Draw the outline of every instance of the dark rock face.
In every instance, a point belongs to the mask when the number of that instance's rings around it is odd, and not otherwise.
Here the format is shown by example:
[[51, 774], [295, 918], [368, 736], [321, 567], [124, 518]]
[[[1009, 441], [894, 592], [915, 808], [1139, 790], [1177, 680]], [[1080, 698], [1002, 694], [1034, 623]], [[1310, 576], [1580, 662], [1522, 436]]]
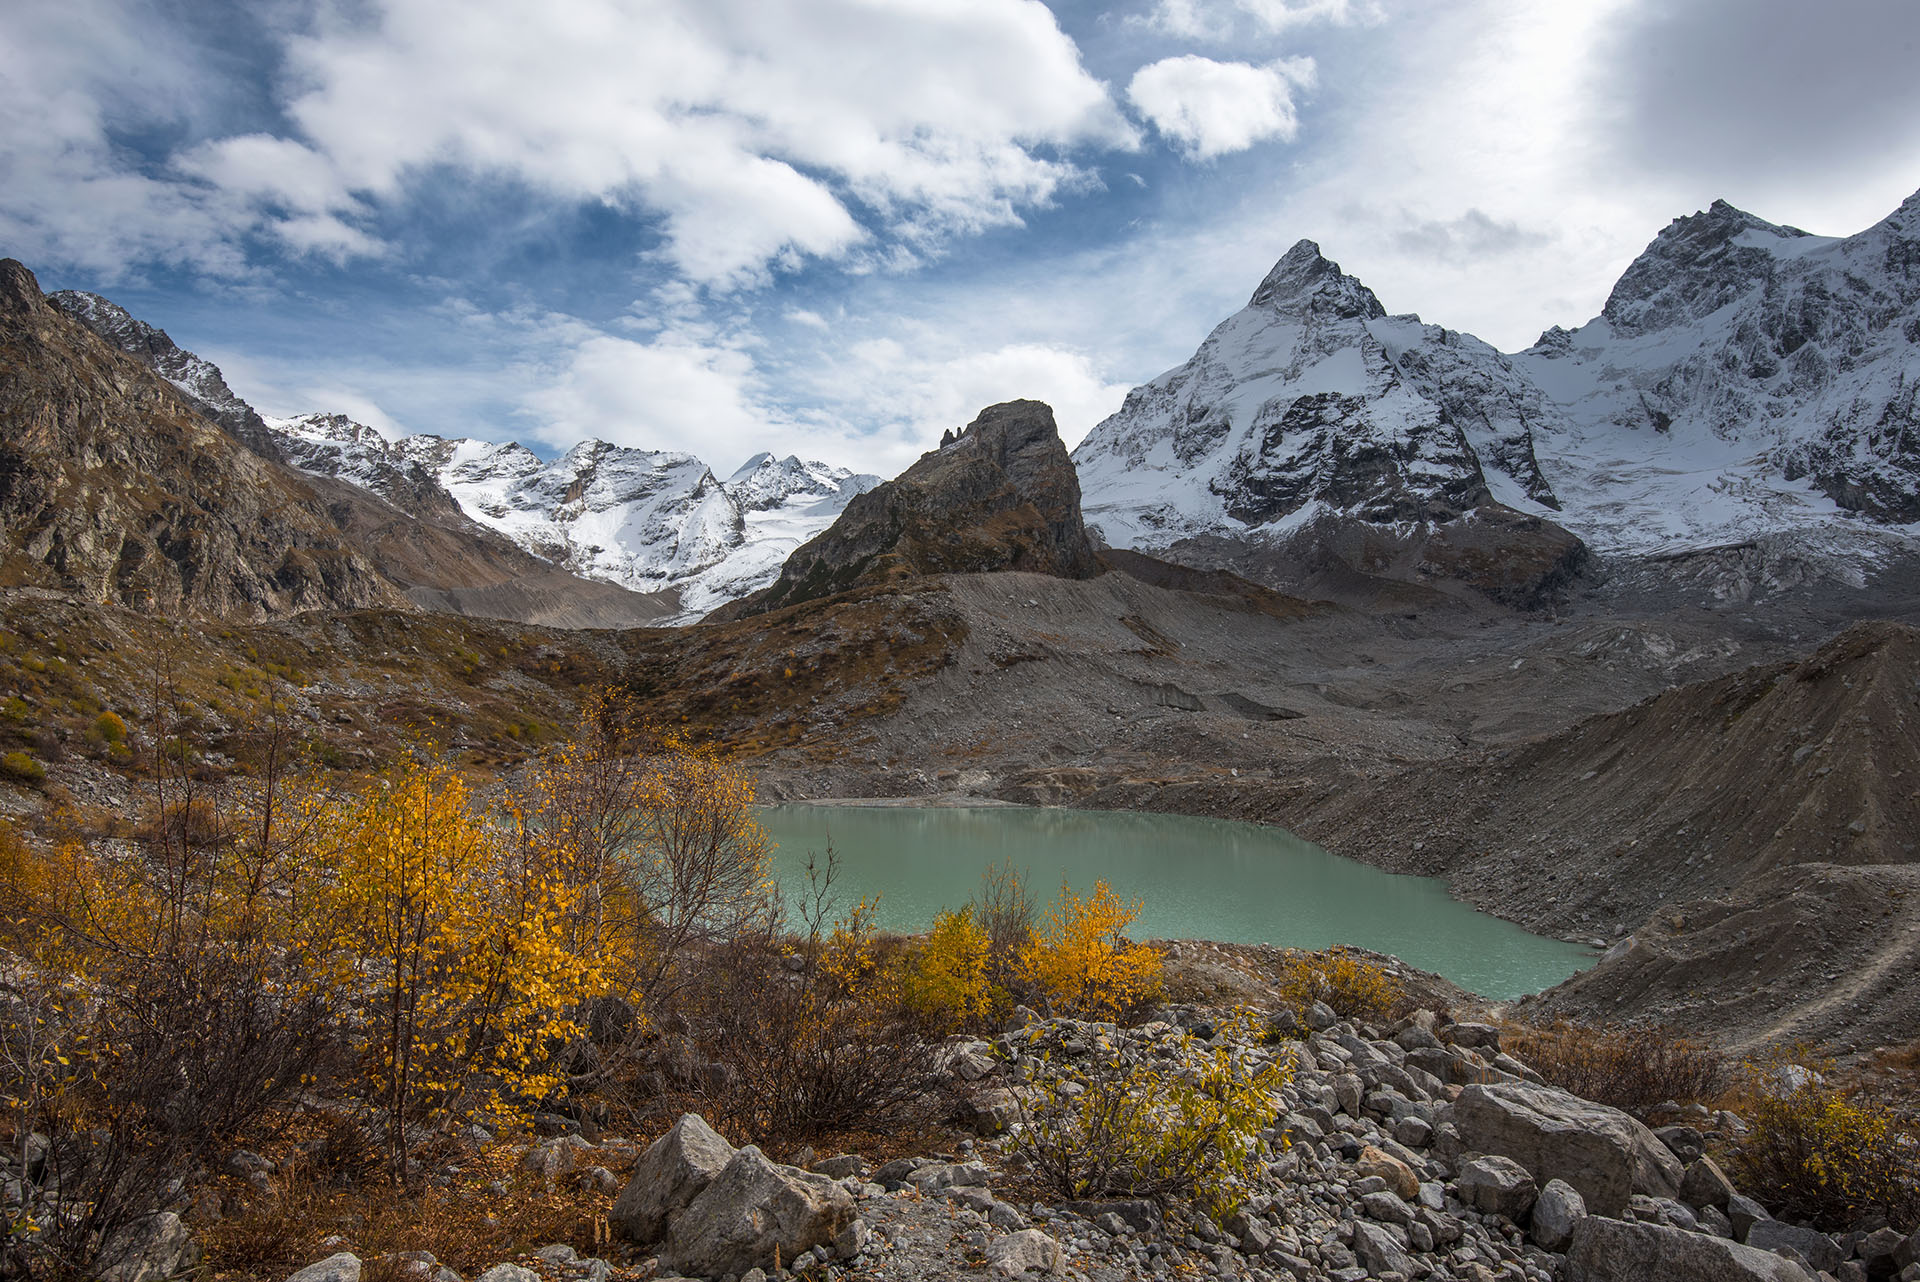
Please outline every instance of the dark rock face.
[[203, 414], [257, 453], [280, 462], [288, 461], [279, 451], [274, 434], [255, 410], [228, 387], [218, 366], [178, 346], [165, 331], [139, 320], [118, 305], [97, 294], [70, 290], [48, 295], [46, 300], [123, 352], [142, 361], [187, 396]]
[[252, 453], [208, 422], [180, 392], [45, 301], [31, 272], [13, 260], [0, 261], [0, 523], [4, 529], [4, 581], [63, 589], [88, 599], [164, 611], [226, 617], [258, 617], [306, 609], [405, 604], [398, 591], [341, 535], [312, 491], [294, 474]]
[[1047, 404], [1022, 400], [988, 407], [950, 444], [925, 455], [899, 477], [853, 499], [832, 527], [792, 553], [774, 586], [727, 609], [734, 615], [752, 614], [886, 580], [929, 574], [1016, 570], [1087, 579], [1102, 571], [1082, 522], [1078, 479]]
[[1795, 239], [1809, 234], [1796, 228], [1775, 225], [1738, 209], [1723, 200], [1716, 200], [1708, 210], [1673, 220], [1619, 279], [1601, 313], [1617, 333], [1630, 336], [1697, 321], [1739, 298], [1775, 273], [1777, 259], [1769, 249], [1739, 242], [1749, 230]]

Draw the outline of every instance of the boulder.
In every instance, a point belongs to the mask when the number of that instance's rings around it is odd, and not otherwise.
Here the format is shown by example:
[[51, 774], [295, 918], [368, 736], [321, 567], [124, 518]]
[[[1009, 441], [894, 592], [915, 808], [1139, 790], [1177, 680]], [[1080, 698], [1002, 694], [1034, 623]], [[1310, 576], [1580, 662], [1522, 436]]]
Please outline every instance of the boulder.
[[1817, 1270], [1830, 1273], [1837, 1269], [1846, 1254], [1830, 1236], [1816, 1230], [1769, 1219], [1752, 1224], [1745, 1240], [1747, 1246], [1766, 1251], [1791, 1250]]
[[340, 1252], [298, 1270], [288, 1278], [286, 1282], [359, 1282], [362, 1270], [362, 1261], [352, 1253]]
[[1354, 1166], [1356, 1178], [1377, 1177], [1383, 1179], [1389, 1189], [1405, 1200], [1411, 1201], [1419, 1197], [1420, 1179], [1408, 1164], [1372, 1145], [1362, 1147]]
[[1061, 1249], [1056, 1241], [1038, 1229], [1025, 1229], [996, 1240], [987, 1249], [988, 1267], [993, 1274], [1000, 1277], [1019, 1277], [1030, 1272], [1057, 1275], [1063, 1271], [1063, 1259]]
[[1692, 1162], [1686, 1169], [1680, 1185], [1680, 1199], [1690, 1206], [1698, 1208], [1711, 1207], [1724, 1211], [1735, 1191], [1731, 1181], [1713, 1159], [1703, 1156]]
[[737, 1150], [717, 1177], [671, 1219], [662, 1260], [684, 1273], [708, 1277], [742, 1273], [756, 1266], [770, 1270], [821, 1244], [831, 1245], [856, 1216], [851, 1196], [836, 1182], [824, 1176], [772, 1163], [753, 1145]]
[[1589, 1215], [1576, 1222], [1567, 1256], [1566, 1282], [1815, 1282], [1812, 1273], [1780, 1256], [1712, 1236], [1668, 1227]]
[[1893, 1262], [1902, 1271], [1920, 1264], [1920, 1230], [1917, 1230], [1893, 1250]]
[[1406, 1279], [1415, 1276], [1415, 1266], [1412, 1258], [1396, 1238], [1384, 1227], [1357, 1219], [1353, 1224], [1354, 1232], [1352, 1249], [1372, 1277], [1379, 1277], [1392, 1272]]
[[1483, 1156], [1469, 1159], [1461, 1164], [1456, 1183], [1461, 1200], [1480, 1212], [1500, 1215], [1517, 1222], [1523, 1219], [1535, 1200], [1538, 1186], [1528, 1170], [1512, 1159], [1504, 1156]]
[[654, 1242], [665, 1234], [670, 1217], [688, 1205], [717, 1178], [736, 1153], [727, 1141], [712, 1130], [698, 1114], [683, 1114], [668, 1132], [648, 1148], [635, 1165], [631, 1177], [608, 1213], [612, 1229], [638, 1243]]
[[1466, 1086], [1453, 1106], [1451, 1119], [1466, 1150], [1516, 1159], [1538, 1181], [1560, 1178], [1579, 1191], [1593, 1215], [1620, 1216], [1635, 1191], [1666, 1198], [1676, 1195], [1684, 1172], [1674, 1155], [1644, 1126], [1621, 1111], [1584, 1100], [1556, 1088], [1525, 1083]]
[[1877, 1282], [1895, 1276], [1900, 1270], [1895, 1258], [1906, 1237], [1897, 1230], [1890, 1228], [1882, 1228], [1866, 1235], [1859, 1241], [1856, 1252], [1869, 1277]]
[[477, 1282], [541, 1282], [540, 1275], [529, 1268], [511, 1263], [502, 1263], [489, 1268], [479, 1275]]
[[1735, 1240], [1745, 1242], [1753, 1224], [1772, 1218], [1768, 1212], [1755, 1201], [1735, 1192], [1729, 1199], [1726, 1210]]
[[1586, 1206], [1578, 1191], [1562, 1180], [1552, 1179], [1541, 1189], [1532, 1208], [1530, 1230], [1533, 1240], [1547, 1251], [1564, 1253], [1571, 1243], [1575, 1225], [1588, 1214]]
[[100, 1282], [155, 1282], [189, 1270], [198, 1263], [200, 1253], [186, 1224], [173, 1212], [163, 1211], [128, 1222], [116, 1229], [100, 1247], [96, 1275]]

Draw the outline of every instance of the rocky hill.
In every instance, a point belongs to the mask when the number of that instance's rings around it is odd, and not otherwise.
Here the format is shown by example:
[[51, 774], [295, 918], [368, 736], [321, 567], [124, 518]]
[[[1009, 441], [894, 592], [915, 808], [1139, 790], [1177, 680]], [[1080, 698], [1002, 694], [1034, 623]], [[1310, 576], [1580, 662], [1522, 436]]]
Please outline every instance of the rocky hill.
[[[426, 608], [560, 626], [628, 626], [655, 622], [681, 608], [675, 596], [643, 594], [580, 578], [532, 554], [470, 518], [434, 475], [405, 460], [376, 474], [360, 473], [341, 480], [330, 469], [310, 467], [304, 437], [269, 423], [228, 387], [218, 367], [178, 345], [166, 334], [98, 295], [64, 290], [47, 298], [58, 310], [171, 383], [179, 398], [304, 494], [336, 529], [335, 536], [357, 551], [402, 597]], [[317, 417], [320, 428], [347, 441], [380, 439], [376, 433], [336, 415]], [[302, 469], [305, 477], [280, 466], [282, 462]]]
[[234, 617], [259, 617], [298, 610], [404, 603], [400, 590], [337, 528], [320, 497], [295, 473], [256, 454], [202, 416], [194, 404], [140, 361], [115, 349], [45, 300], [32, 273], [15, 260], [0, 261], [0, 515], [7, 582], [50, 587], [79, 597], [157, 610]]
[[796, 549], [769, 588], [729, 608], [732, 615], [757, 613], [866, 585], [919, 575], [1016, 570], [1073, 578], [1089, 578], [1102, 571], [1082, 522], [1079, 483], [1048, 406], [1036, 401], [1014, 401], [988, 407], [956, 437], [924, 456], [896, 479], [855, 497], [829, 529]]
[[[1846, 240], [1814, 237], [1717, 204], [1667, 227], [1622, 277], [1601, 316], [1575, 330], [1552, 329], [1531, 349], [1509, 357], [1471, 336], [1387, 313], [1374, 294], [1303, 240], [1280, 260], [1241, 311], [1220, 324], [1187, 363], [1139, 388], [1076, 449], [1090, 524], [1109, 542], [1203, 560], [1225, 556], [1217, 540], [1271, 550], [1266, 577], [1299, 580], [1330, 565], [1422, 583], [1457, 579], [1445, 557], [1403, 554], [1430, 534], [1505, 508], [1548, 527], [1609, 557], [1665, 556], [1788, 534], [1856, 567], [1879, 557], [1879, 530], [1920, 520], [1920, 419], [1920, 194], [1876, 226]], [[1570, 549], [1554, 568], [1562, 577], [1580, 558]]]

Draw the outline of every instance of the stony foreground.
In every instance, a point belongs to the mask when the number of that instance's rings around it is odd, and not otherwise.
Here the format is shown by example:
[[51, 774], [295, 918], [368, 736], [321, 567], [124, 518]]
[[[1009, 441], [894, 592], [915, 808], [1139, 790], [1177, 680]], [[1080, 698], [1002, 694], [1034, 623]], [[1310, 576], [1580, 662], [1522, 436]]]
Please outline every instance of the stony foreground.
[[[520, 1159], [529, 1176], [621, 1187], [610, 1216], [620, 1262], [583, 1258], [564, 1245], [486, 1271], [478, 1282], [607, 1282], [611, 1278], [702, 1278], [741, 1282], [781, 1278], [941, 1279], [1035, 1275], [1095, 1279], [1198, 1277], [1398, 1282], [1742, 1282], [1920, 1282], [1920, 1234], [1910, 1225], [1836, 1237], [1779, 1221], [1738, 1192], [1704, 1147], [1742, 1124], [1726, 1112], [1655, 1133], [1625, 1114], [1542, 1084], [1529, 1067], [1501, 1051], [1497, 1029], [1418, 1012], [1388, 1029], [1343, 1020], [1317, 1004], [1293, 1038], [1217, 1030], [1204, 1013], [1180, 1007], [1136, 1028], [1026, 1015], [993, 1042], [958, 1040], [948, 1048], [950, 1069], [969, 1094], [978, 1138], [951, 1152], [870, 1165], [857, 1154], [837, 1154], [802, 1169], [732, 1145], [690, 1113], [635, 1160], [630, 1144], [564, 1135], [537, 1142]], [[1010, 1135], [1036, 1075], [1096, 1056], [1181, 1072], [1224, 1045], [1248, 1068], [1289, 1060], [1295, 1068], [1259, 1138], [1244, 1205], [1225, 1222], [1147, 1201], [1039, 1202]], [[359, 1282], [363, 1262], [346, 1250], [299, 1272], [290, 1282]], [[458, 1275], [421, 1255], [379, 1262], [415, 1282], [458, 1282]], [[112, 1282], [164, 1276], [173, 1260], [143, 1272], [136, 1262]], [[607, 1168], [632, 1164], [623, 1186]]]

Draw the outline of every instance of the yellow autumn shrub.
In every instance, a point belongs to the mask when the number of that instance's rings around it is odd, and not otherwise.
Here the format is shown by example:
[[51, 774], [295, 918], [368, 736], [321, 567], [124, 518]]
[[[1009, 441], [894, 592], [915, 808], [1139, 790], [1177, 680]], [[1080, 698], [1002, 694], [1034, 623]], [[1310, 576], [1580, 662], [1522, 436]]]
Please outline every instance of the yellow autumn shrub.
[[1729, 1158], [1728, 1168], [1742, 1190], [1790, 1221], [1809, 1221], [1826, 1230], [1839, 1231], [1868, 1217], [1880, 1217], [1905, 1225], [1920, 1216], [1920, 1136], [1890, 1109], [1834, 1088], [1813, 1075], [1788, 1088], [1772, 1073], [1762, 1069], [1755, 1076], [1764, 1085], [1748, 1090], [1733, 1102], [1749, 1128]]
[[1404, 1002], [1404, 992], [1399, 982], [1378, 966], [1338, 950], [1315, 953], [1295, 953], [1285, 958], [1274, 980], [1283, 1002], [1301, 1016], [1316, 1001], [1323, 1002], [1343, 1018], [1358, 1018], [1377, 1022], [1393, 1017]]
[[329, 871], [317, 917], [322, 929], [306, 943], [316, 969], [330, 969], [340, 992], [358, 999], [362, 1065], [370, 1094], [390, 1115], [390, 1155], [397, 1164], [404, 1158], [403, 1123], [427, 1116], [453, 1116], [509, 1093], [536, 1100], [561, 1084], [544, 1055], [549, 1046], [580, 1034], [569, 1013], [600, 988], [599, 966], [569, 926], [580, 890], [550, 872], [508, 857], [509, 844], [480, 821], [462, 779], [443, 766], [408, 760], [362, 794], [335, 831], [323, 859]]
[[1124, 931], [1137, 919], [1143, 905], [1138, 901], [1123, 901], [1104, 880], [1098, 881], [1091, 895], [1082, 898], [1065, 883], [1039, 928], [1031, 933], [1019, 956], [1018, 977], [1026, 992], [1053, 1012], [1082, 1018], [1117, 1018], [1139, 1007], [1162, 992], [1162, 959], [1158, 950], [1129, 941]]
[[930, 1029], [945, 1034], [984, 1022], [1004, 994], [998, 995], [989, 975], [990, 940], [970, 907], [938, 913], [928, 938], [907, 968], [903, 997], [909, 1010]]

